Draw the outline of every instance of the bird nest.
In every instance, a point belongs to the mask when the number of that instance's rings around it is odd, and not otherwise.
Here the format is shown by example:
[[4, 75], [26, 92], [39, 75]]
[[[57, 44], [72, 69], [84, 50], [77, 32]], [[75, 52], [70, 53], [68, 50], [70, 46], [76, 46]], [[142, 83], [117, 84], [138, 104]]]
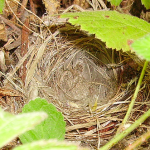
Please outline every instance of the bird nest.
[[[113, 65], [116, 61], [118, 64], [120, 58], [119, 53], [105, 48], [104, 43], [92, 36], [88, 36], [78, 30], [70, 29], [68, 32], [68, 25], [66, 30], [53, 31], [54, 39], [47, 29], [42, 29], [42, 40], [41, 37], [33, 38], [37, 39], [29, 46], [33, 49], [27, 64], [27, 71], [25, 91], [28, 92], [27, 101], [40, 97], [47, 99], [49, 102], [54, 104], [63, 114], [67, 123], [65, 138], [70, 141], [79, 141], [82, 146], [89, 146], [95, 149], [97, 146], [105, 144], [114, 134], [118, 125], [123, 117], [124, 112], [127, 108], [128, 101], [130, 96], [126, 90], [122, 91], [120, 88], [119, 78], [118, 74], [121, 70]], [[119, 115], [122, 114], [122, 117]]]
[[[18, 48], [11, 57], [15, 62], [15, 68], [13, 68], [7, 76], [3, 74], [7, 81], [4, 79], [4, 85], [8, 86], [8, 79], [17, 90], [23, 93], [22, 98], [15, 97], [11, 97], [13, 101], [9, 100], [6, 107], [5, 102], [2, 102], [2, 107], [14, 113], [20, 112], [24, 104], [38, 97], [45, 98], [49, 103], [53, 103], [56, 107], [64, 116], [67, 125], [65, 139], [69, 141], [73, 141], [80, 142], [80, 145], [89, 147], [92, 149], [98, 148], [106, 143], [115, 135], [116, 131], [126, 112], [135, 86], [134, 84], [137, 80], [137, 75], [139, 74], [135, 66], [135, 62], [126, 54], [107, 49], [104, 43], [94, 37], [94, 35], [89, 35], [67, 25], [65, 25], [58, 27], [54, 27], [49, 30], [49, 28], [41, 27], [39, 35], [33, 33], [30, 37], [28, 51], [20, 60], [19, 57], [20, 49]], [[138, 110], [143, 109], [144, 102], [141, 103], [147, 94], [146, 94], [141, 90], [132, 115], [131, 121], [135, 120]], [[18, 75], [17, 71], [26, 60], [26, 69], [25, 82], [23, 83], [21, 78]], [[120, 148], [129, 145], [130, 141], [124, 140]], [[13, 96], [20, 96], [20, 94], [12, 95]]]

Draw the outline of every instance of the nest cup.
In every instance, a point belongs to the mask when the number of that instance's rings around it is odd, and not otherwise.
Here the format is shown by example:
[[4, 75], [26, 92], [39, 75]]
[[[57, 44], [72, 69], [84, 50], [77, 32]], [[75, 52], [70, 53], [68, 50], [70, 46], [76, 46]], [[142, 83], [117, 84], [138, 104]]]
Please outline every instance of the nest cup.
[[[92, 36], [88, 36], [78, 31], [74, 32], [74, 31], [60, 33], [56, 38], [57, 44], [55, 40], [51, 40], [46, 47], [41, 60], [38, 64], [38, 67], [34, 76], [34, 80], [30, 81], [30, 88], [33, 87], [31, 91], [32, 91], [30, 95], [37, 97], [38, 96], [43, 97], [56, 104], [60, 105], [64, 107], [71, 107], [82, 108], [90, 105], [94, 105], [96, 101], [99, 105], [107, 104], [116, 93], [117, 91], [117, 81], [116, 70], [110, 67], [113, 61], [115, 63], [114, 56], [116, 59], [117, 54], [113, 51], [109, 49], [106, 49], [104, 44], [100, 40], [96, 39]], [[40, 88], [38, 88], [38, 92], [34, 92], [35, 89], [33, 85], [37, 84], [37, 80], [40, 84]], [[38, 45], [40, 46], [39, 42], [38, 40]], [[36, 93], [36, 95], [32, 93]]]

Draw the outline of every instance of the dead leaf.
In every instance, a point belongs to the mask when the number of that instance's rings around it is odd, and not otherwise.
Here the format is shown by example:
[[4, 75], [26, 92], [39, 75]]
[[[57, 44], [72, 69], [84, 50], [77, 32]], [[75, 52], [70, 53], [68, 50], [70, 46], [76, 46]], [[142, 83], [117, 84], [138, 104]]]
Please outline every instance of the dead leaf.
[[0, 40], [5, 41], [7, 41], [7, 37], [6, 34], [7, 36], [6, 32], [5, 25], [1, 19], [0, 20]]
[[0, 70], [3, 72], [5, 72], [7, 68], [5, 64], [5, 56], [4, 52], [0, 50]]
[[0, 96], [16, 96], [14, 97], [18, 96], [22, 96], [21, 93], [16, 90], [12, 89], [0, 88]]
[[44, 4], [47, 12], [50, 16], [56, 13], [57, 13], [57, 9], [59, 6], [59, 4], [57, 0], [43, 0], [43, 4]]

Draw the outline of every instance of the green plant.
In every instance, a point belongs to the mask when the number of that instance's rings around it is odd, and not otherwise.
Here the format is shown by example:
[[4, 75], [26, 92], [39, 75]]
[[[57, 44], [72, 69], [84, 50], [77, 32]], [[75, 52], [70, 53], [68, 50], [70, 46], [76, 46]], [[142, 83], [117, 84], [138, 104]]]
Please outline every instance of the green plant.
[[21, 134], [27, 131], [28, 130], [32, 129], [34, 126], [38, 124], [46, 118], [47, 118], [47, 114], [44, 112], [36, 112], [32, 113], [20, 114], [15, 116], [9, 113], [5, 112], [0, 108], [0, 148], [1, 148], [16, 137]]
[[72, 144], [68, 142], [53, 140], [39, 140], [41, 141], [36, 141], [31, 143], [25, 144], [24, 144], [13, 149], [14, 150], [88, 150], [90, 149], [78, 147], [77, 145], [72, 143]]
[[[120, 4], [123, 0], [106, 0], [109, 1], [112, 5], [116, 6], [119, 6]], [[142, 4], [147, 8], [145, 9], [149, 9], [150, 7], [150, 1], [148, 0], [141, 0]]]
[[110, 5], [119, 6], [122, 1], [123, 0], [106, 0], [112, 4]]
[[0, 15], [2, 12], [4, 7], [5, 1], [6, 0], [0, 0]]
[[[64, 139], [65, 126], [65, 122], [62, 120], [63, 118], [60, 112], [57, 111], [55, 107], [51, 104], [48, 104], [46, 100], [39, 98], [35, 100], [30, 102], [24, 107], [24, 111], [29, 113], [24, 113], [17, 115], [13, 115], [7, 112], [4, 112], [0, 107], [0, 148], [1, 148], [7, 144], [16, 137], [19, 136], [21, 137], [22, 142], [27, 143], [14, 148], [14, 150], [46, 150], [53, 149], [58, 150], [62, 149], [69, 150], [75, 150], [79, 149], [78, 145], [74, 144], [71, 144], [67, 142], [58, 141], [57, 139], [62, 140], [60, 139]], [[40, 138], [45, 138], [45, 136], [39, 137], [40, 134], [46, 135], [46, 131], [48, 136], [54, 134], [54, 138], [57, 140], [46, 140]], [[43, 120], [44, 122], [38, 128], [37, 133], [33, 130], [35, 126], [41, 123]], [[27, 133], [30, 135], [24, 134], [22, 137], [21, 134], [25, 133], [25, 132], [29, 130], [31, 130]], [[57, 132], [58, 126], [59, 125], [55, 123], [59, 123], [60, 128]], [[48, 128], [54, 130], [55, 134], [52, 130], [48, 131], [47, 132]], [[87, 150], [87, 148], [79, 148], [82, 150]], [[40, 108], [41, 112], [37, 112]], [[42, 112], [46, 110], [46, 111], [48, 113]], [[44, 132], [44, 128], [45, 126], [46, 130]], [[39, 140], [37, 142], [37, 139], [41, 139]], [[33, 135], [34, 133], [35, 135], [34, 137]], [[59, 120], [59, 122], [56, 121]], [[52, 137], [47, 138], [48, 139]], [[59, 131], [59, 136], [58, 134]], [[31, 134], [32, 131], [32, 135]]]
[[[106, 42], [106, 47], [111, 48], [118, 50], [122, 49], [124, 51], [128, 51], [132, 48], [140, 58], [142, 58], [146, 59], [145, 63], [142, 70], [140, 77], [130, 104], [127, 112], [125, 118], [124, 118], [122, 123], [118, 129], [116, 136], [100, 149], [101, 150], [105, 150], [109, 149], [113, 146], [119, 141], [121, 140], [130, 133], [141, 124], [142, 124], [144, 120], [150, 116], [150, 110], [149, 110], [143, 115], [133, 124], [129, 127], [126, 130], [122, 131], [125, 126], [127, 122], [131, 112], [134, 105], [135, 100], [140, 89], [141, 84], [148, 64], [148, 62], [150, 59], [150, 34], [149, 36], [150, 30], [150, 24], [143, 20], [135, 17], [123, 14], [121, 14], [115, 11], [97, 11], [93, 12], [89, 12], [69, 13], [60, 15], [60, 17], [64, 18], [68, 18], [68, 21], [72, 24], [78, 26], [80, 25], [81, 29], [87, 31], [92, 34], [95, 34], [95, 36], [104, 42]], [[144, 139], [148, 138], [149, 134], [145, 134], [147, 135], [144, 135]], [[134, 40], [134, 42], [130, 47], [130, 45]], [[136, 147], [138, 142], [135, 142]]]
[[68, 22], [76, 26], [80, 26], [81, 30], [87, 31], [91, 34], [95, 34], [96, 37], [104, 42], [106, 42], [106, 47], [118, 50], [129, 51], [130, 49], [128, 43], [130, 40], [134, 40], [138, 39], [142, 37], [150, 32], [150, 24], [143, 20], [129, 15], [118, 13], [120, 12], [112, 11], [86, 11], [84, 12], [71, 13], [61, 14], [60, 17], [63, 18], [68, 18]]
[[150, 9], [150, 1], [148, 0], [141, 0], [142, 4], [147, 8], [145, 9]]
[[[104, 146], [99, 150], [106, 150], [110, 148], [116, 144], [117, 142], [121, 140], [130, 133], [136, 128], [144, 122], [150, 115], [150, 109], [143, 115], [137, 120], [132, 125], [122, 132], [121, 131], [123, 127], [124, 127], [127, 122], [131, 112], [134, 105], [135, 100], [140, 89], [140, 86], [142, 82], [142, 80], [144, 76], [146, 68], [147, 68], [148, 62], [150, 59], [150, 54], [149, 56], [150, 50], [150, 34], [147, 35], [135, 41], [131, 44], [131, 47], [136, 53], [139, 57], [142, 57], [142, 59], [146, 59], [137, 85], [133, 96], [130, 103], [129, 108], [124, 119], [122, 123], [118, 129], [118, 132], [115, 137], [111, 140]], [[143, 135], [136, 141], [131, 145], [126, 148], [126, 150], [134, 149], [138, 146], [144, 142], [149, 138], [150, 138], [150, 133], [149, 131]]]
[[53, 104], [49, 104], [45, 99], [38, 98], [36, 99], [31, 101], [27, 104], [24, 107], [22, 111], [24, 113], [34, 112], [39, 111], [43, 111], [47, 113], [48, 115], [47, 119], [45, 119], [42, 123], [38, 125], [32, 130], [28, 131], [25, 133], [19, 136], [20, 139], [22, 143], [27, 143], [43, 139], [52, 139], [63, 140], [65, 135], [65, 129], [66, 123], [64, 122], [64, 118], [61, 112], [57, 111], [54, 105]]
[[131, 49], [140, 57], [138, 58], [145, 59], [146, 61], [150, 61], [150, 34], [148, 34], [143, 37], [139, 39], [138, 39], [131, 44]]

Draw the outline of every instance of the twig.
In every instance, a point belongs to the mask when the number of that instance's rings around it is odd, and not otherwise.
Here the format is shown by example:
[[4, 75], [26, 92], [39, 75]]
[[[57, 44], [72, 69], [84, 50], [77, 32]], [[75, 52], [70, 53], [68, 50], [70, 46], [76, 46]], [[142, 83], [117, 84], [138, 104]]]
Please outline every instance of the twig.
[[[13, 29], [15, 29], [13, 30], [18, 32], [17, 33], [19, 36], [21, 34], [21, 30], [17, 27], [13, 24], [15, 23], [13, 23], [9, 20], [5, 18], [1, 15], [0, 14], [0, 19], [1, 19], [8, 25]], [[16, 33], [17, 32], [15, 32], [15, 33]]]
[[140, 139], [139, 137], [135, 142], [131, 144], [127, 147], [126, 148], [125, 150], [133, 150], [144, 142], [146, 142], [147, 139], [150, 138], [150, 131], [147, 132], [141, 136], [140, 135]]
[[118, 129], [116, 136], [109, 142], [101, 148], [98, 150], [107, 150], [109, 149], [113, 146], [118, 142], [121, 140], [136, 128], [147, 119], [148, 116], [149, 118], [150, 114], [150, 109], [143, 115], [137, 120], [136, 120], [134, 124], [133, 124], [125, 130], [120, 133], [120, 132], [123, 128], [127, 121], [129, 117], [131, 112], [134, 105], [135, 100], [137, 97], [138, 92], [139, 92], [143, 77], [144, 77], [145, 71], [147, 67], [148, 63], [148, 61], [145, 61], [140, 77], [137, 85], [133, 96], [127, 112], [125, 117], [122, 123]]
[[82, 12], [85, 11], [83, 8], [75, 4], [70, 6], [61, 14], [66, 13], [72, 9], [73, 8], [75, 8]]
[[104, 0], [98, 0], [101, 5], [103, 8], [103, 9], [107, 9], [105, 10], [109, 9], [107, 7], [103, 1]]
[[148, 63], [148, 61], [145, 61], [141, 74], [137, 85], [135, 91], [131, 100], [131, 103], [130, 104], [127, 112], [126, 115], [123, 120], [122, 123], [118, 129], [117, 134], [119, 134], [122, 130], [124, 127], [124, 126], [127, 122], [131, 113], [133, 107], [138, 94], [138, 92], [139, 92], [143, 77], [144, 77], [145, 71], [147, 67]]
[[148, 111], [137, 120], [132, 125], [122, 132], [114, 137], [114, 138], [101, 148], [98, 150], [108, 150], [109, 149], [125, 137], [130, 133], [142, 123], [150, 116], [150, 108]]
[[23, 14], [25, 10], [24, 8], [26, 8], [28, 1], [29, 0], [23, 0], [22, 3], [20, 10], [20, 19]]

